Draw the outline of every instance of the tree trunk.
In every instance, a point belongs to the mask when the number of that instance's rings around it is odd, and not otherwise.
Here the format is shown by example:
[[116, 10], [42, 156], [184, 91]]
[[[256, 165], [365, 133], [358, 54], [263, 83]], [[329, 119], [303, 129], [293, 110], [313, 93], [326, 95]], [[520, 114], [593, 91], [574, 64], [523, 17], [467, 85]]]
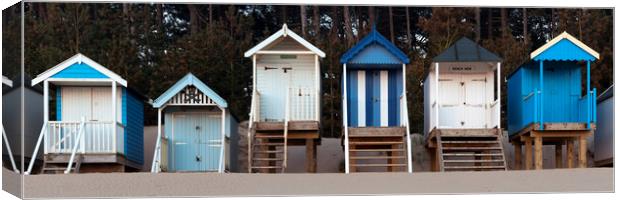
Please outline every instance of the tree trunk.
[[209, 4], [209, 26], [210, 28], [213, 24], [213, 5], [211, 4]]
[[198, 12], [195, 4], [188, 4], [187, 6], [189, 11], [190, 17], [190, 21], [189, 19], [190, 25], [190, 34], [193, 35], [197, 33], [198, 31], [199, 26], [198, 19]]
[[346, 36], [347, 44], [351, 45], [353, 41], [352, 28], [351, 24], [349, 8], [348, 6], [344, 6], [343, 12], [345, 27], [345, 32]]
[[390, 7], [388, 7], [389, 17], [389, 22], [390, 36], [391, 42], [394, 43], [394, 38], [395, 40], [394, 35], [395, 35], [394, 32], [393, 14], [393, 9], [390, 5]]
[[279, 24], [283, 24], [287, 22], [287, 6], [283, 5], [281, 7], [280, 5], [281, 13], [281, 23]]
[[302, 37], [305, 38], [306, 38], [306, 9], [305, 5], [301, 5], [300, 8], [300, 13], [301, 27]]
[[493, 38], [493, 8], [488, 8], [487, 11], [487, 38], [489, 39]]
[[407, 7], [405, 7], [406, 22], [407, 40], [407, 44], [409, 49], [413, 48], [412, 47], [412, 42], [413, 38], [412, 37], [410, 23], [410, 19], [409, 8]]
[[505, 8], [501, 8], [500, 12], [501, 14], [501, 29], [502, 37], [504, 37], [508, 35], [507, 19], [507, 9]]
[[375, 25], [375, 7], [373, 6], [369, 6], [368, 8], [369, 24], [371, 26]]
[[481, 20], [480, 11], [480, 7], [476, 7], [474, 11], [475, 13], [476, 28], [475, 33], [476, 34], [475, 39], [476, 42], [479, 42], [481, 38]]
[[319, 38], [320, 29], [320, 25], [319, 10], [319, 6], [313, 6], [313, 20], [312, 18], [314, 33], [315, 37]]
[[157, 27], [160, 32], [160, 34], [163, 30], [162, 23], [163, 25], [163, 5], [161, 4], [157, 4], [156, 7], [156, 13]]
[[529, 37], [528, 30], [528, 24], [527, 9], [525, 8], [523, 8], [523, 20], [522, 18], [523, 24], [523, 40], [526, 45], [528, 44]]

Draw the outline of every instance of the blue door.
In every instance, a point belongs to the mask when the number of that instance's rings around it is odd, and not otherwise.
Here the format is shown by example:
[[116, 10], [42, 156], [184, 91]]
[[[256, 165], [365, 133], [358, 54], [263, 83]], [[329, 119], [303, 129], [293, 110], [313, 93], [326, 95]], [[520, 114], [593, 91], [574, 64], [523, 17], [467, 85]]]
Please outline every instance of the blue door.
[[219, 115], [208, 115], [205, 113], [184, 113], [182, 114], [174, 114], [172, 126], [173, 136], [172, 134], [173, 145], [171, 150], [173, 156], [170, 160], [173, 171], [217, 171], [219, 167], [221, 145], [221, 133], [220, 131], [221, 123]]

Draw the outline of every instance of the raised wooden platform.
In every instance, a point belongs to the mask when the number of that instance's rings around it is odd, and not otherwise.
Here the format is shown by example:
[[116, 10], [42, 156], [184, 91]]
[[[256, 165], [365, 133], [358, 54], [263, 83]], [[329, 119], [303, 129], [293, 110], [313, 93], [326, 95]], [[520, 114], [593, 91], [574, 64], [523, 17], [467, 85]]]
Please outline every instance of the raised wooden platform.
[[[539, 123], [532, 123], [516, 133], [510, 136], [510, 140], [515, 148], [515, 165], [516, 169], [522, 169], [522, 146], [525, 145], [525, 164], [524, 169], [528, 170], [532, 169], [532, 157], [534, 157], [534, 168], [538, 170], [543, 168], [542, 149], [543, 145], [555, 145], [555, 162], [556, 168], [560, 168], [564, 166], [567, 168], [573, 168], [574, 156], [574, 142], [578, 141], [579, 145], [578, 156], [578, 167], [583, 168], [587, 167], [587, 137], [591, 136], [596, 128], [596, 124], [590, 124], [590, 129], [587, 128], [587, 123], [544, 123], [542, 131]], [[566, 151], [567, 163], [563, 166], [562, 155], [562, 146], [566, 144]], [[532, 153], [532, 141], [534, 144], [534, 150]]]
[[431, 159], [431, 171], [478, 171], [501, 170], [507, 170], [503, 146], [501, 142], [501, 129], [495, 128], [490, 129], [434, 129], [427, 135], [427, 147], [432, 152]]
[[497, 136], [501, 134], [501, 130], [494, 128], [492, 129], [434, 129], [428, 134], [426, 138], [427, 142], [427, 147], [432, 148], [436, 148], [436, 138], [439, 134], [440, 136], [453, 137], [484, 137]]
[[[80, 173], [99, 172], [117, 172], [134, 171], [138, 171], [142, 169], [142, 165], [139, 164], [126, 159], [122, 154], [103, 153], [99, 154], [95, 153], [88, 153], [86, 154], [80, 154], [81, 158], [81, 162]], [[66, 166], [70, 159], [71, 154], [48, 154], [50, 153], [44, 155], [44, 162], [51, 164], [59, 164], [58, 167], [66, 167]]]
[[374, 172], [384, 169], [389, 172], [407, 172], [407, 159], [406, 142], [405, 138], [406, 134], [406, 127], [348, 127], [349, 145], [349, 172], [369, 171]]
[[406, 132], [406, 128], [404, 127], [353, 127], [349, 127], [348, 129], [348, 133], [349, 137], [397, 137], [404, 136]]
[[[317, 121], [289, 121], [288, 131], [315, 131], [319, 130], [319, 122]], [[255, 122], [255, 128], [257, 132], [260, 131], [280, 131], [284, 130], [284, 122]]]

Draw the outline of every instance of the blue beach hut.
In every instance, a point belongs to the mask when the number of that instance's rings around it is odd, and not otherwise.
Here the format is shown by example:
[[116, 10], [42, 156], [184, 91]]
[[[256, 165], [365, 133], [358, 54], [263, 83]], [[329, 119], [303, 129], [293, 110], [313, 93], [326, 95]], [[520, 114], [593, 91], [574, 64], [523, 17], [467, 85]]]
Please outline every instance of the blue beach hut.
[[[227, 170], [234, 170], [236, 161], [237, 121], [231, 114], [228, 108], [228, 103], [214, 91], [192, 74], [188, 73], [154, 101], [153, 105], [158, 111], [158, 134], [151, 171], [155, 173], [160, 171], [179, 172], [183, 171], [204, 172], [217, 172], [221, 173]], [[164, 116], [165, 126], [163, 136], [161, 132], [162, 112], [165, 112]], [[230, 160], [230, 166], [225, 164]], [[228, 147], [226, 141], [230, 141]]]
[[411, 163], [409, 127], [407, 111], [406, 82], [405, 67], [409, 62], [409, 58], [393, 44], [378, 32], [374, 26], [369, 34], [344, 54], [339, 61], [343, 64], [343, 119], [345, 154], [345, 172], [364, 171], [375, 171], [383, 168], [389, 171], [412, 171]]
[[[37, 154], [39, 148], [43, 147], [44, 157], [42, 173], [69, 172], [84, 172], [137, 171], [141, 169], [143, 164], [143, 108], [144, 97], [128, 87], [127, 81], [102, 65], [81, 54], [77, 54], [40, 74], [30, 82], [33, 86], [43, 82], [43, 126], [39, 135], [33, 155]], [[50, 97], [55, 100], [55, 119], [50, 120]], [[32, 159], [25, 174], [30, 174], [34, 163]], [[54, 91], [51, 95], [49, 89], [53, 86]]]
[[[530, 54], [531, 61], [521, 65], [518, 69], [508, 76], [508, 132], [515, 147], [517, 164], [520, 168], [521, 158], [521, 145], [525, 143], [525, 169], [531, 169], [531, 144], [535, 142], [535, 169], [542, 169], [542, 145], [555, 145], [556, 151], [561, 156], [556, 156], [556, 167], [561, 167], [562, 163], [561, 153], [563, 144], [567, 145], [567, 168], [573, 168], [573, 144], [575, 140], [579, 141], [579, 167], [586, 167], [586, 140], [592, 133], [595, 128], [596, 118], [596, 89], [590, 89], [590, 64], [599, 58], [599, 54], [569, 34], [564, 32]], [[582, 77], [582, 71], [585, 67], [586, 77]]]

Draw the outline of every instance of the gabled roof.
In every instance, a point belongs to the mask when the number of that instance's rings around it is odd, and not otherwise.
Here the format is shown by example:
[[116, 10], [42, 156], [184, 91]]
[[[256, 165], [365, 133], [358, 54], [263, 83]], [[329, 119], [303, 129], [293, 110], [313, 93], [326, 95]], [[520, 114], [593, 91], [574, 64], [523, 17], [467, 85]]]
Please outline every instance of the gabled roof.
[[153, 108], [159, 108], [166, 104], [168, 101], [187, 86], [194, 86], [201, 92], [211, 99], [219, 106], [223, 108], [227, 108], [227, 102], [215, 92], [210, 88], [191, 73], [189, 73], [178, 81], [171, 87], [153, 102]]
[[530, 58], [534, 60], [590, 60], [599, 59], [599, 53], [595, 51], [571, 35], [564, 31], [563, 33], [554, 38], [553, 39], [537, 49], [530, 54]]
[[453, 44], [437, 56], [433, 58], [433, 62], [468, 62], [491, 61], [499, 61], [503, 60], [500, 57], [479, 45], [477, 43], [466, 37], [462, 37], [462, 38], [453, 43]]
[[12, 87], [13, 85], [12, 79], [11, 81], [8, 77], [7, 77], [3, 75], [2, 78], [2, 82], [3, 84], [9, 86], [7, 87]]
[[383, 36], [376, 30], [376, 26], [373, 25], [371, 32], [358, 43], [347, 51], [341, 58], [340, 61], [342, 64], [347, 63], [357, 56], [361, 52], [366, 48], [374, 44], [379, 44], [400, 60], [403, 64], [408, 64], [410, 61], [406, 54], [402, 52], [402, 51]]
[[283, 24], [282, 29], [272, 35], [244, 53], [244, 57], [249, 57], [255, 54], [259, 51], [270, 45], [270, 44], [274, 42], [278, 39], [282, 37], [287, 37], [289, 36], [296, 41], [314, 53], [321, 57], [325, 57], [325, 53], [295, 33], [289, 29], [288, 29], [286, 24]]
[[125, 87], [127, 87], [127, 81], [120, 76], [98, 63], [80, 53], [79, 53], [40, 74], [34, 79], [32, 81], [33, 86], [47, 79], [69, 67], [77, 63], [81, 64], [83, 63], [106, 76], [116, 82]]

